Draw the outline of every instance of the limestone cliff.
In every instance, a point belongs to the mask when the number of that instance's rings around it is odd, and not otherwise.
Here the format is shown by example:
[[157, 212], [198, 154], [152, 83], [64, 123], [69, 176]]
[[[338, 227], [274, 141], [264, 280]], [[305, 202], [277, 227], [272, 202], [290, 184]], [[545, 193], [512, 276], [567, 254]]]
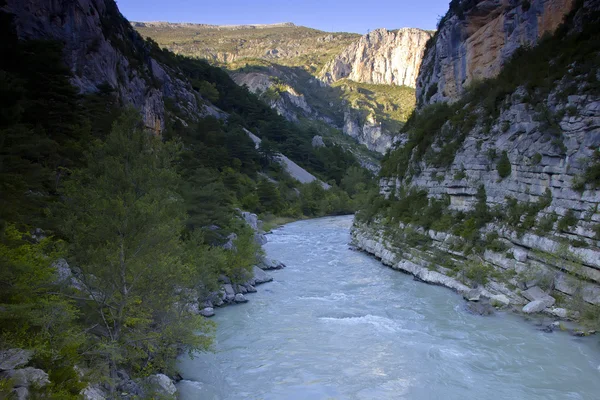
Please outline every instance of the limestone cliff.
[[189, 83], [179, 77], [177, 71], [150, 57], [146, 44], [121, 15], [114, 2], [101, 0], [52, 1], [40, 0], [7, 0], [1, 10], [14, 14], [18, 35], [24, 39], [35, 39], [56, 40], [63, 43], [65, 63], [73, 72], [73, 84], [83, 93], [96, 92], [100, 86], [108, 84], [117, 92], [120, 101], [125, 104], [130, 104], [141, 110], [146, 126], [158, 133], [165, 128], [165, 98], [178, 99], [179, 106], [188, 118], [193, 119], [212, 111], [200, 103], [199, 97]]
[[[382, 167], [381, 192], [389, 201], [367, 211], [366, 222], [358, 225], [355, 234], [359, 246], [372, 253], [377, 246], [391, 250], [398, 268], [421, 276], [431, 271], [455, 278], [471, 287], [478, 287], [488, 297], [503, 295], [525, 312], [532, 310], [571, 316], [600, 304], [600, 116], [600, 1], [580, 1], [574, 4], [562, 2], [530, 2], [528, 8], [510, 1], [497, 4], [487, 1], [462, 2], [445, 17], [421, 68], [417, 86], [421, 108], [410, 121]], [[540, 286], [557, 300], [559, 312], [544, 302], [521, 307], [531, 299], [523, 294], [533, 286]], [[519, 45], [536, 43], [542, 33], [555, 32], [532, 49], [518, 51], [512, 61], [506, 61]], [[473, 79], [496, 76], [471, 87], [466, 87]], [[565, 24], [556, 29], [565, 13]]]
[[496, 76], [505, 64], [518, 48], [535, 45], [543, 36], [554, 32], [572, 8], [575, 0], [533, 0], [529, 1], [505, 0], [453, 0], [449, 12], [440, 21], [439, 28], [425, 52], [416, 87], [421, 104], [458, 99], [468, 85], [480, 80]]
[[415, 87], [418, 72], [420, 67], [424, 49], [427, 42], [431, 37], [430, 33], [419, 29], [409, 28], [404, 28], [394, 31], [389, 31], [385, 29], [377, 29], [363, 36], [357, 41], [348, 46], [345, 50], [326, 65], [321, 74], [323, 80], [329, 84], [344, 78], [363, 83], [397, 85]]

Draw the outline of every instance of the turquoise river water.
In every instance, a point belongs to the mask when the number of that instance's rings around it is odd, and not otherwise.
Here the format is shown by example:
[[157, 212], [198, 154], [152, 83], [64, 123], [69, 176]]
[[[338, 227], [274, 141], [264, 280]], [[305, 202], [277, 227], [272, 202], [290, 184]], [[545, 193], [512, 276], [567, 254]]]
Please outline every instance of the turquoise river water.
[[577, 338], [561, 332], [545, 333], [516, 315], [501, 313], [486, 317], [471, 315], [464, 310], [464, 300], [450, 290], [414, 281], [412, 277], [389, 269], [367, 255], [349, 249], [349, 231], [353, 217], [332, 217], [292, 223], [273, 231], [265, 248], [268, 256], [285, 262], [287, 269], [270, 272], [275, 281], [258, 287], [258, 293], [248, 295], [249, 303], [219, 309], [213, 319], [218, 325], [214, 353], [203, 353], [193, 358], [181, 357], [179, 367], [184, 380], [178, 384], [179, 397], [184, 400], [297, 399], [362, 399], [467, 400], [525, 399], [529, 400], [600, 399], [600, 338]]

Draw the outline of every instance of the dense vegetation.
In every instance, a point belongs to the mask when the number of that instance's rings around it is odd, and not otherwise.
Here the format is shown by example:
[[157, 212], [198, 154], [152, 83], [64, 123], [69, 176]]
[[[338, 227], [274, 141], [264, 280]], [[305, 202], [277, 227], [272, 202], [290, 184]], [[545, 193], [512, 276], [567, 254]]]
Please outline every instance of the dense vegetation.
[[[243, 88], [236, 86], [226, 73], [201, 61], [192, 61], [176, 56], [142, 40], [114, 42], [141, 71], [150, 53], [183, 73], [201, 93], [232, 115], [226, 122], [207, 117], [186, 126], [173, 117], [161, 138], [144, 131], [138, 111], [121, 106], [113, 87], [104, 84], [96, 94], [80, 95], [70, 82], [71, 72], [63, 65], [61, 44], [49, 41], [18, 41], [8, 15], [0, 12], [0, 105], [0, 348], [25, 348], [35, 351], [30, 365], [48, 371], [52, 383], [32, 394], [37, 398], [76, 398], [88, 383], [101, 383], [112, 392], [123, 389], [116, 385], [124, 373], [136, 379], [158, 372], [173, 373], [177, 353], [210, 348], [212, 325], [192, 312], [194, 302], [218, 288], [218, 277], [225, 274], [235, 282], [243, 282], [260, 252], [251, 232], [237, 217], [236, 207], [269, 215], [299, 217], [352, 212], [368, 187], [370, 176], [336, 145], [314, 150], [310, 145], [311, 133], [289, 124]], [[276, 151], [284, 151], [334, 186], [327, 191], [317, 182], [303, 186], [289, 177], [274, 160]], [[264, 138], [258, 151], [241, 126], [251, 127]], [[176, 101], [166, 104], [171, 118], [182, 112]], [[221, 246], [233, 231], [237, 236], [230, 251]], [[0, 397], [8, 396], [7, 385], [0, 383]]]

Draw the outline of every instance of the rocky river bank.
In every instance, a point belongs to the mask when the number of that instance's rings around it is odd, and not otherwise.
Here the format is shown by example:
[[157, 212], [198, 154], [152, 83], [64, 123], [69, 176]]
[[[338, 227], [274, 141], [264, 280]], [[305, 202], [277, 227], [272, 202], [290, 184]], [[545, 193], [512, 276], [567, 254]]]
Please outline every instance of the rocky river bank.
[[[507, 310], [525, 316], [540, 326], [543, 330], [551, 332], [555, 329], [566, 330], [577, 336], [588, 336], [596, 333], [594, 329], [589, 329], [578, 323], [580, 316], [578, 311], [565, 308], [558, 304], [556, 297], [566, 293], [559, 291], [559, 287], [568, 283], [555, 282], [565, 277], [542, 274], [528, 276], [513, 274], [506, 274], [506, 270], [510, 271], [528, 269], [528, 252], [515, 247], [509, 256], [487, 251], [479, 261], [483, 264], [487, 275], [485, 284], [477, 283], [465, 276], [464, 269], [461, 274], [443, 264], [468, 263], [469, 261], [463, 254], [449, 249], [448, 245], [453, 238], [448, 234], [441, 238], [439, 232], [421, 232], [433, 238], [428, 249], [420, 250], [391, 239], [382, 227], [357, 223], [352, 228], [352, 244], [357, 249], [375, 257], [383, 264], [395, 270], [412, 275], [414, 279], [426, 283], [446, 287], [462, 295], [467, 302], [466, 309], [476, 314], [489, 315], [500, 309]], [[446, 252], [449, 258], [439, 258], [440, 252]], [[529, 262], [537, 263], [536, 259]]]

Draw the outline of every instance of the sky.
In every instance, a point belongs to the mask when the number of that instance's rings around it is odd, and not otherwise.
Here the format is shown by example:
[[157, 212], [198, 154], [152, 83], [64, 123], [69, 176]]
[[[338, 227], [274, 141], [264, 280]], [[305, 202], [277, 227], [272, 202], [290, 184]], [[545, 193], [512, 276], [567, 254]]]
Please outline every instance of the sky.
[[378, 28], [395, 29], [405, 27], [412, 27], [433, 30], [439, 17], [447, 12], [449, 0], [283, 0], [117, 0], [118, 6], [124, 16], [131, 21], [157, 21], [202, 23], [221, 25], [248, 24], [263, 24], [285, 22], [292, 22], [296, 24], [326, 31], [363, 33]]

